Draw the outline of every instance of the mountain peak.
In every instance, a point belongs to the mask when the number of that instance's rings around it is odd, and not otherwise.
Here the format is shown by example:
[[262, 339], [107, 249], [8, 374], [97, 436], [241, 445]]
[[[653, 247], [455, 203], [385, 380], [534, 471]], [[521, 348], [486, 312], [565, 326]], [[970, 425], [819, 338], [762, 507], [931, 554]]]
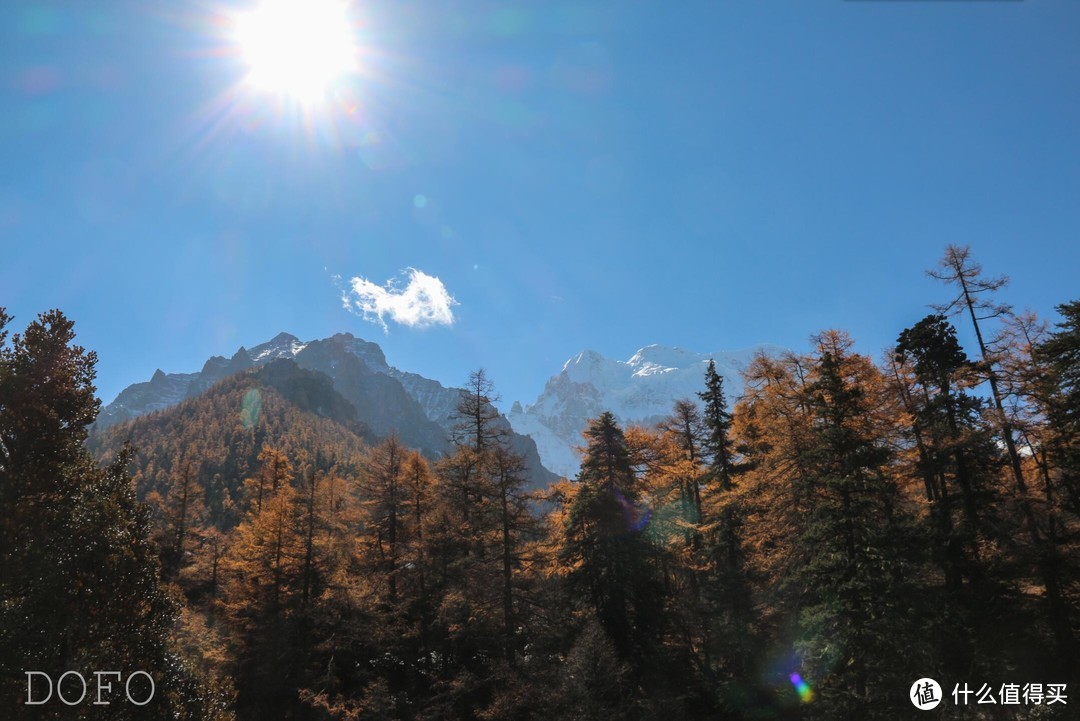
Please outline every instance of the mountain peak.
[[657, 344], [651, 344], [640, 349], [626, 362], [632, 366], [639, 366], [650, 364], [665, 367], [681, 368], [706, 359], [706, 355], [675, 347], [665, 346]]
[[355, 337], [349, 332], [335, 334], [331, 337], [331, 341], [338, 344], [348, 352], [359, 358], [373, 370], [377, 372], [388, 372], [390, 367], [380, 346], [376, 343]]
[[613, 411], [621, 423], [633, 422], [651, 424], [669, 414], [675, 401], [685, 398], [693, 399], [704, 388], [705, 366], [710, 359], [715, 359], [718, 373], [724, 377], [729, 402], [733, 403], [742, 389], [741, 372], [757, 353], [778, 355], [784, 350], [776, 346], [761, 345], [734, 351], [700, 353], [682, 348], [653, 344], [642, 347], [627, 361], [614, 360], [591, 350], [583, 351], [567, 360], [561, 372], [550, 378], [536, 401], [523, 407], [515, 406], [510, 415], [514, 430], [534, 438], [545, 466], [568, 477], [576, 476], [581, 460], [575, 450], [581, 443], [581, 434], [589, 420], [605, 410]]
[[566, 361], [563, 367], [563, 371], [570, 371], [576, 368], [585, 369], [597, 367], [614, 361], [593, 350], [586, 349], [580, 352]]
[[[318, 389], [330, 388], [352, 407], [358, 421], [376, 438], [396, 432], [405, 443], [434, 457], [449, 451], [448, 437], [453, 428], [455, 410], [460, 399], [461, 389], [444, 387], [439, 382], [389, 366], [379, 345], [356, 337], [349, 333], [340, 333], [326, 339], [302, 342], [289, 333], [281, 333], [250, 350], [240, 347], [230, 360], [219, 355], [208, 358], [200, 373], [166, 374], [159, 369], [150, 381], [129, 386], [103, 410], [98, 427], [102, 430], [121, 422], [155, 411], [170, 408], [186, 400], [198, 397], [226, 378], [255, 367], [262, 382], [302, 380], [305, 389], [319, 391], [300, 399], [290, 397], [290, 402], [322, 416], [331, 407], [318, 404], [331, 397]], [[523, 436], [511, 435], [512, 448], [525, 455], [530, 482], [539, 487], [555, 477], [543, 467], [534, 443]], [[315, 374], [326, 379], [310, 385], [305, 374]], [[504, 416], [499, 422], [509, 430], [509, 425]]]
[[281, 332], [268, 341], [252, 348], [247, 354], [254, 363], [267, 362], [280, 358], [293, 358], [307, 346], [300, 342], [297, 337], [285, 332]]
[[201, 374], [208, 374], [219, 370], [225, 366], [228, 361], [223, 356], [215, 355], [207, 359], [202, 368]]

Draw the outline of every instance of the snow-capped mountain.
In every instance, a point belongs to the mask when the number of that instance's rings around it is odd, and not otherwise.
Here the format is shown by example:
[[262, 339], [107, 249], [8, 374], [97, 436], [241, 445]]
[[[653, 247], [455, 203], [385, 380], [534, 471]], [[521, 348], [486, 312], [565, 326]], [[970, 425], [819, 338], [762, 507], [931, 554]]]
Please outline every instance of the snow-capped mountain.
[[[406, 444], [435, 456], [449, 449], [448, 436], [462, 390], [389, 366], [379, 345], [344, 333], [326, 339], [303, 342], [288, 333], [281, 333], [269, 341], [248, 350], [242, 347], [229, 359], [219, 356], [209, 358], [199, 373], [165, 373], [158, 369], [149, 381], [135, 384], [125, 389], [100, 413], [96, 426], [99, 431], [132, 418], [171, 407], [203, 393], [220, 380], [253, 367], [266, 365], [279, 359], [292, 361], [302, 368], [323, 373], [332, 380], [334, 389], [355, 407], [358, 419], [376, 436], [383, 437], [393, 432]], [[529, 438], [512, 432], [510, 439], [511, 448], [524, 456], [531, 481], [538, 486], [556, 477], [542, 465], [534, 444]], [[503, 417], [500, 421], [510, 431], [510, 423]]]
[[560, 372], [548, 380], [543, 391], [533, 404], [523, 407], [516, 402], [508, 416], [514, 431], [534, 439], [545, 467], [571, 478], [579, 471], [580, 458], [574, 449], [582, 444], [581, 434], [589, 420], [606, 410], [615, 414], [621, 422], [653, 423], [670, 414], [674, 401], [685, 398], [697, 401], [696, 393], [704, 389], [704, 376], [709, 360], [714, 360], [719, 374], [723, 376], [726, 395], [731, 403], [742, 391], [742, 371], [753, 357], [760, 353], [775, 355], [786, 351], [777, 345], [760, 345], [741, 350], [710, 353], [698, 353], [678, 348], [650, 345], [641, 349], [626, 361], [613, 360], [593, 351], [581, 352], [567, 361]]

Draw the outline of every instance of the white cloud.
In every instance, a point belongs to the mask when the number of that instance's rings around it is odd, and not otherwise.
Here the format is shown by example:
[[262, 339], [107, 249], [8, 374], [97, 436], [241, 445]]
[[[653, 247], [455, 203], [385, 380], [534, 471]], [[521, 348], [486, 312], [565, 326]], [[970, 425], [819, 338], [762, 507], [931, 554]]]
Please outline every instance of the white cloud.
[[452, 307], [458, 303], [449, 293], [440, 279], [413, 268], [407, 268], [404, 275], [405, 285], [401, 287], [401, 279], [391, 279], [383, 287], [359, 276], [351, 279], [342, 294], [344, 307], [372, 322], [378, 322], [388, 333], [387, 319], [405, 326], [423, 328], [438, 325], [452, 326], [454, 319]]

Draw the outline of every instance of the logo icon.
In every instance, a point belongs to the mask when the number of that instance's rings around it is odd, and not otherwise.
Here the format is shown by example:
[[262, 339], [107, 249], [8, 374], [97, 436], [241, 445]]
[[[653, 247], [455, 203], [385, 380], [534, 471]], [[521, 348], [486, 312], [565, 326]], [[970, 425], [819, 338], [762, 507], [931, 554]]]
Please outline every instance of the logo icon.
[[929, 710], [938, 706], [942, 699], [942, 690], [939, 684], [933, 678], [921, 678], [912, 685], [909, 693], [909, 697], [915, 707], [921, 710]]

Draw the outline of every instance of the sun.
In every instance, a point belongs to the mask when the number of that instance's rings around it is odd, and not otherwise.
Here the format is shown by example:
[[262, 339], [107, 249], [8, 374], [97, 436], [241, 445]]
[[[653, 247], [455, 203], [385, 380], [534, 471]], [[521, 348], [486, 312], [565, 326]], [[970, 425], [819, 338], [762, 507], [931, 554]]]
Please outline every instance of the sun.
[[357, 49], [345, 2], [341, 0], [264, 0], [256, 8], [236, 16], [235, 38], [249, 71], [246, 80], [250, 86], [260, 91], [282, 96], [306, 104], [324, 100], [336, 84], [355, 70]]

